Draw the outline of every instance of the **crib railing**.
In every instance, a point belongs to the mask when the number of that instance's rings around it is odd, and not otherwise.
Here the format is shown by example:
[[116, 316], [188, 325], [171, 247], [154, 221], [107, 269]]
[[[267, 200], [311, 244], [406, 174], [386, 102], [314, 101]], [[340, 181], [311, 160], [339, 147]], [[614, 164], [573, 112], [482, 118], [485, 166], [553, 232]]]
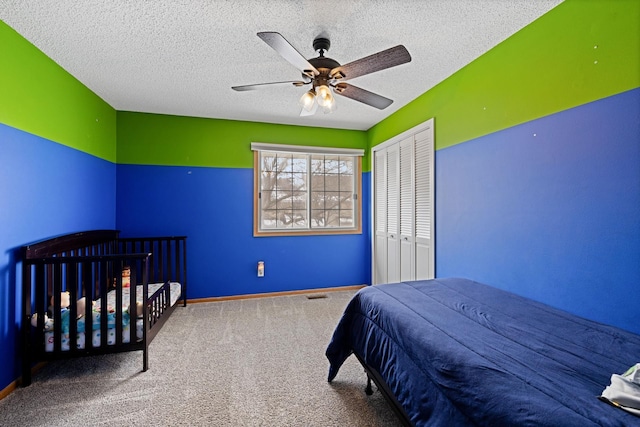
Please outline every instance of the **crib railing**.
[[118, 239], [118, 253], [151, 253], [149, 272], [149, 283], [170, 282], [179, 282], [182, 286], [182, 295], [183, 305], [186, 306], [187, 284], [187, 257], [186, 236], [170, 236], [166, 237], [130, 237]]
[[[141, 305], [142, 313], [138, 313], [136, 286], [130, 286], [128, 301], [123, 297], [122, 270], [125, 266], [130, 266], [132, 282], [142, 284], [142, 301], [148, 297], [148, 270], [150, 254], [139, 254], [87, 256], [63, 256], [29, 259], [23, 261], [23, 296], [25, 317], [23, 327], [23, 383], [29, 384], [32, 361], [45, 360], [139, 349], [144, 349], [143, 344], [136, 339], [136, 320], [141, 314], [144, 330], [148, 329], [148, 308], [146, 304]], [[108, 292], [113, 292], [115, 297], [113, 306], [108, 305]], [[127, 342], [122, 338], [125, 325], [129, 325]], [[79, 345], [80, 332], [84, 332], [84, 341]], [[94, 341], [94, 331], [99, 331], [98, 342]], [[84, 299], [84, 308], [79, 307], [80, 299]], [[109, 330], [113, 331], [110, 338]]]
[[[35, 361], [124, 351], [143, 350], [143, 372], [148, 368], [148, 345], [172, 312], [169, 282], [179, 282], [181, 286], [181, 299], [186, 307], [187, 273], [186, 236], [127, 238], [120, 238], [118, 230], [92, 230], [49, 239], [22, 248], [22, 306], [23, 310], [22, 339], [22, 385], [29, 385], [31, 381], [31, 369]], [[129, 271], [129, 300], [123, 297], [123, 273], [126, 267]], [[95, 344], [92, 338], [94, 330], [94, 314], [100, 312], [98, 326], [100, 335]], [[164, 283], [152, 296], [148, 294], [148, 283]], [[138, 317], [143, 320], [142, 339], [137, 339], [136, 324]], [[110, 308], [107, 303], [107, 293], [115, 290], [115, 304]], [[79, 318], [83, 318], [84, 343], [79, 343]], [[123, 337], [123, 321], [128, 317], [128, 343]], [[63, 292], [68, 292], [69, 305], [63, 304]], [[78, 307], [78, 302], [83, 297], [85, 302], [84, 309]], [[140, 308], [136, 304], [137, 298], [145, 302]], [[48, 349], [44, 339], [50, 340]], [[143, 285], [139, 291], [135, 285]], [[45, 315], [52, 317], [46, 322]], [[34, 327], [31, 319], [35, 316]]]

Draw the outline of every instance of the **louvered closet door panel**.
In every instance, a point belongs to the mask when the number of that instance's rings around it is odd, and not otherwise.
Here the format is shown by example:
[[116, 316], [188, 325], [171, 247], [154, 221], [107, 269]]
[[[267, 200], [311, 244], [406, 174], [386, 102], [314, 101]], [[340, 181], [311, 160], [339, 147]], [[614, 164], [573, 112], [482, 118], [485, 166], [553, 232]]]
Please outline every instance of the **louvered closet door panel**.
[[374, 227], [375, 231], [374, 242], [374, 259], [373, 284], [387, 283], [387, 253], [386, 208], [387, 204], [386, 165], [386, 150], [375, 151], [374, 164], [374, 185], [375, 189], [374, 200]]
[[399, 224], [399, 148], [397, 144], [387, 148], [386, 164], [387, 182], [387, 208], [386, 212], [387, 236], [387, 282], [398, 282], [400, 279], [400, 271]]
[[400, 280], [405, 281], [414, 280], [415, 276], [414, 233], [414, 154], [414, 140], [412, 136], [403, 140], [399, 144], [399, 222], [400, 236], [399, 240], [400, 252]]
[[414, 151], [415, 161], [415, 221], [416, 251], [416, 280], [434, 278], [435, 268], [434, 264], [433, 225], [434, 216], [433, 175], [434, 156], [433, 151], [433, 125], [428, 129], [416, 134]]

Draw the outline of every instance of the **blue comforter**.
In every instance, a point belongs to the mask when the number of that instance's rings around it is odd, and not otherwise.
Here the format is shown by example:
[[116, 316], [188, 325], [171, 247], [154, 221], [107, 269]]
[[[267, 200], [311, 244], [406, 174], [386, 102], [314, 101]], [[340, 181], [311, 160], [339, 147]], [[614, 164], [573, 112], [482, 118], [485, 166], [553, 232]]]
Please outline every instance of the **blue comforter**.
[[590, 321], [516, 295], [465, 279], [447, 278], [367, 287], [360, 290], [349, 303], [326, 351], [330, 363], [329, 382], [334, 379], [344, 361], [354, 352], [371, 368], [378, 372], [414, 424], [436, 426], [481, 425], [493, 426], [625, 426], [640, 425], [640, 418], [596, 399], [610, 382], [611, 373], [621, 373], [640, 360], [640, 336], [609, 326]]

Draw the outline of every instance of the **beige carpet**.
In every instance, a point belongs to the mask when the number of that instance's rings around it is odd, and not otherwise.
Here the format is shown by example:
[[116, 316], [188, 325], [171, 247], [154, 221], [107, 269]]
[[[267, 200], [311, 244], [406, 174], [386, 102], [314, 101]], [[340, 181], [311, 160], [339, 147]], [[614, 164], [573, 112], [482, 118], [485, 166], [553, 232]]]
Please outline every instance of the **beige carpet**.
[[323, 354], [333, 331], [353, 291], [326, 292], [326, 298], [308, 299], [305, 295], [285, 296], [196, 304], [178, 308], [150, 346], [150, 369], [142, 374], [142, 352], [117, 354], [49, 363], [35, 375], [32, 386], [18, 389], [0, 402], [0, 426], [110, 426], [129, 425], [154, 426], [400, 426], [399, 422], [378, 391], [372, 396], [365, 395], [366, 376], [355, 358], [350, 356], [331, 385], [327, 381], [328, 362]]

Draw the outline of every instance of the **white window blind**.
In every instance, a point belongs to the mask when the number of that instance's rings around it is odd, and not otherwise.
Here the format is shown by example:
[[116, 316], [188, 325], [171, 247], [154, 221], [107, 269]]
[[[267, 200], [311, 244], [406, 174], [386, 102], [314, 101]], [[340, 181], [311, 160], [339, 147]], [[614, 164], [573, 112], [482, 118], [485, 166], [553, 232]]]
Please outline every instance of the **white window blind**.
[[364, 155], [364, 150], [360, 149], [329, 147], [307, 146], [295, 145], [275, 144], [254, 142], [250, 144], [253, 151], [272, 151], [286, 153], [322, 154], [329, 155], [338, 155], [355, 156], [360, 157]]

